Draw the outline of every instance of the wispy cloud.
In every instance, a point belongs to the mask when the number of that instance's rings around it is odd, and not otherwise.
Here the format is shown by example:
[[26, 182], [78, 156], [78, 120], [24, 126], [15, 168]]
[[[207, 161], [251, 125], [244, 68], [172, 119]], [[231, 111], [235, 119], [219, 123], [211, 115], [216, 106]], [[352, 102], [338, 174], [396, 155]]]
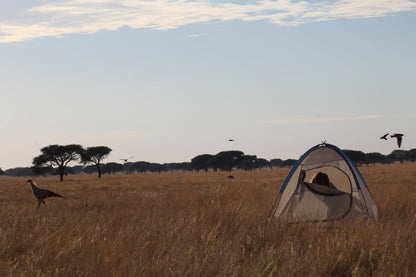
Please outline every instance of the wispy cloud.
[[280, 119], [265, 121], [261, 123], [264, 124], [270, 124], [289, 123], [294, 124], [299, 123], [297, 124], [310, 123], [317, 123], [336, 122], [340, 121], [361, 120], [372, 120], [376, 119], [395, 118], [416, 117], [416, 114], [397, 114], [393, 115], [363, 115], [359, 116], [341, 117], [334, 117], [312, 118], [296, 118]]
[[346, 0], [313, 2], [288, 0], [261, 0], [252, 4], [220, 3], [214, 1], [198, 0], [150, 0], [146, 1], [140, 0], [45, 0], [37, 3], [44, 3], [20, 11], [19, 16], [0, 19], [0, 42], [18, 42], [47, 36], [58, 37], [69, 34], [84, 33], [93, 33], [104, 30], [116, 30], [123, 27], [129, 27], [135, 29], [167, 30], [181, 27], [188, 24], [235, 20], [250, 21], [264, 20], [273, 24], [284, 25], [297, 25], [310, 22], [357, 18], [380, 17], [400, 12], [416, 10], [416, 2], [409, 0]]
[[195, 38], [200, 37], [203, 35], [199, 34], [191, 34], [187, 36], [190, 38]]

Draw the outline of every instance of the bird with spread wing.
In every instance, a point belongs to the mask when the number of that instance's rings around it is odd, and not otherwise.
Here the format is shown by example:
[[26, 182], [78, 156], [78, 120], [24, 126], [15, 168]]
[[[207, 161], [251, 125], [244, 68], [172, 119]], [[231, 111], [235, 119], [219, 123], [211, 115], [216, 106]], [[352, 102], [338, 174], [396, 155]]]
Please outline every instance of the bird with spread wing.
[[399, 148], [401, 147], [402, 139], [402, 137], [405, 135], [398, 133], [394, 133], [396, 134], [390, 135], [391, 138], [395, 137], [397, 141], [398, 146]]
[[389, 133], [387, 133], [381, 137], [379, 138], [382, 139], [387, 140], [388, 138]]
[[[402, 138], [404, 135], [400, 133], [395, 133], [389, 136], [392, 138], [396, 138], [397, 144], [399, 148], [401, 147], [402, 139]], [[391, 133], [386, 133], [386, 134], [380, 137], [380, 139], [387, 140], [388, 140], [388, 135]]]

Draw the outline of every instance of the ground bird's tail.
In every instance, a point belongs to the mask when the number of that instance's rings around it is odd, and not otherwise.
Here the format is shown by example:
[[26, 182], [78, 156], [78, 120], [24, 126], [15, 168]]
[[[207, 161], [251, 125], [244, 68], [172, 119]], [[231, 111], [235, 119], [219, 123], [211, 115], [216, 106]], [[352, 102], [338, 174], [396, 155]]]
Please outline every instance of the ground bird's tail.
[[65, 198], [63, 196], [54, 192], [47, 190], [47, 197], [58, 197]]

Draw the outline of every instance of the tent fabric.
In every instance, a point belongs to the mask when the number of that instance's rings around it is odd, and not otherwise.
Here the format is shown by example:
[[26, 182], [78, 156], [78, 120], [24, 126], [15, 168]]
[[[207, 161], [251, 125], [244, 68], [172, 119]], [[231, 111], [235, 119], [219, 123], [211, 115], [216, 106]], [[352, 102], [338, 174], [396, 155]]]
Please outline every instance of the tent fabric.
[[[377, 209], [368, 189], [366, 184], [359, 171], [349, 158], [336, 146], [329, 144], [321, 144], [313, 147], [306, 152], [297, 162], [290, 172], [282, 186], [280, 191], [281, 195], [277, 206], [272, 215], [277, 219], [282, 219], [294, 221], [327, 221], [344, 219], [354, 221], [360, 218], [364, 218], [377, 219]], [[328, 175], [331, 182], [335, 188], [331, 188], [316, 184], [309, 183], [311, 177], [318, 172], [322, 172]]]

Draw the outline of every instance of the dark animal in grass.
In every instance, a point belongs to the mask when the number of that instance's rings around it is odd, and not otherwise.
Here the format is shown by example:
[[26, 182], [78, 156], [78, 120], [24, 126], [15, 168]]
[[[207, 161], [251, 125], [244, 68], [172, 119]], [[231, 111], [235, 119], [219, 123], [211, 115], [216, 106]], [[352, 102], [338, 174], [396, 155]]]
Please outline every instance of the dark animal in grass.
[[39, 188], [33, 180], [30, 179], [26, 182], [29, 182], [31, 185], [32, 191], [34, 196], [37, 198], [38, 202], [38, 209], [41, 203], [45, 204], [45, 199], [51, 197], [59, 197], [63, 198], [63, 196], [61, 195], [46, 189], [43, 189]]

